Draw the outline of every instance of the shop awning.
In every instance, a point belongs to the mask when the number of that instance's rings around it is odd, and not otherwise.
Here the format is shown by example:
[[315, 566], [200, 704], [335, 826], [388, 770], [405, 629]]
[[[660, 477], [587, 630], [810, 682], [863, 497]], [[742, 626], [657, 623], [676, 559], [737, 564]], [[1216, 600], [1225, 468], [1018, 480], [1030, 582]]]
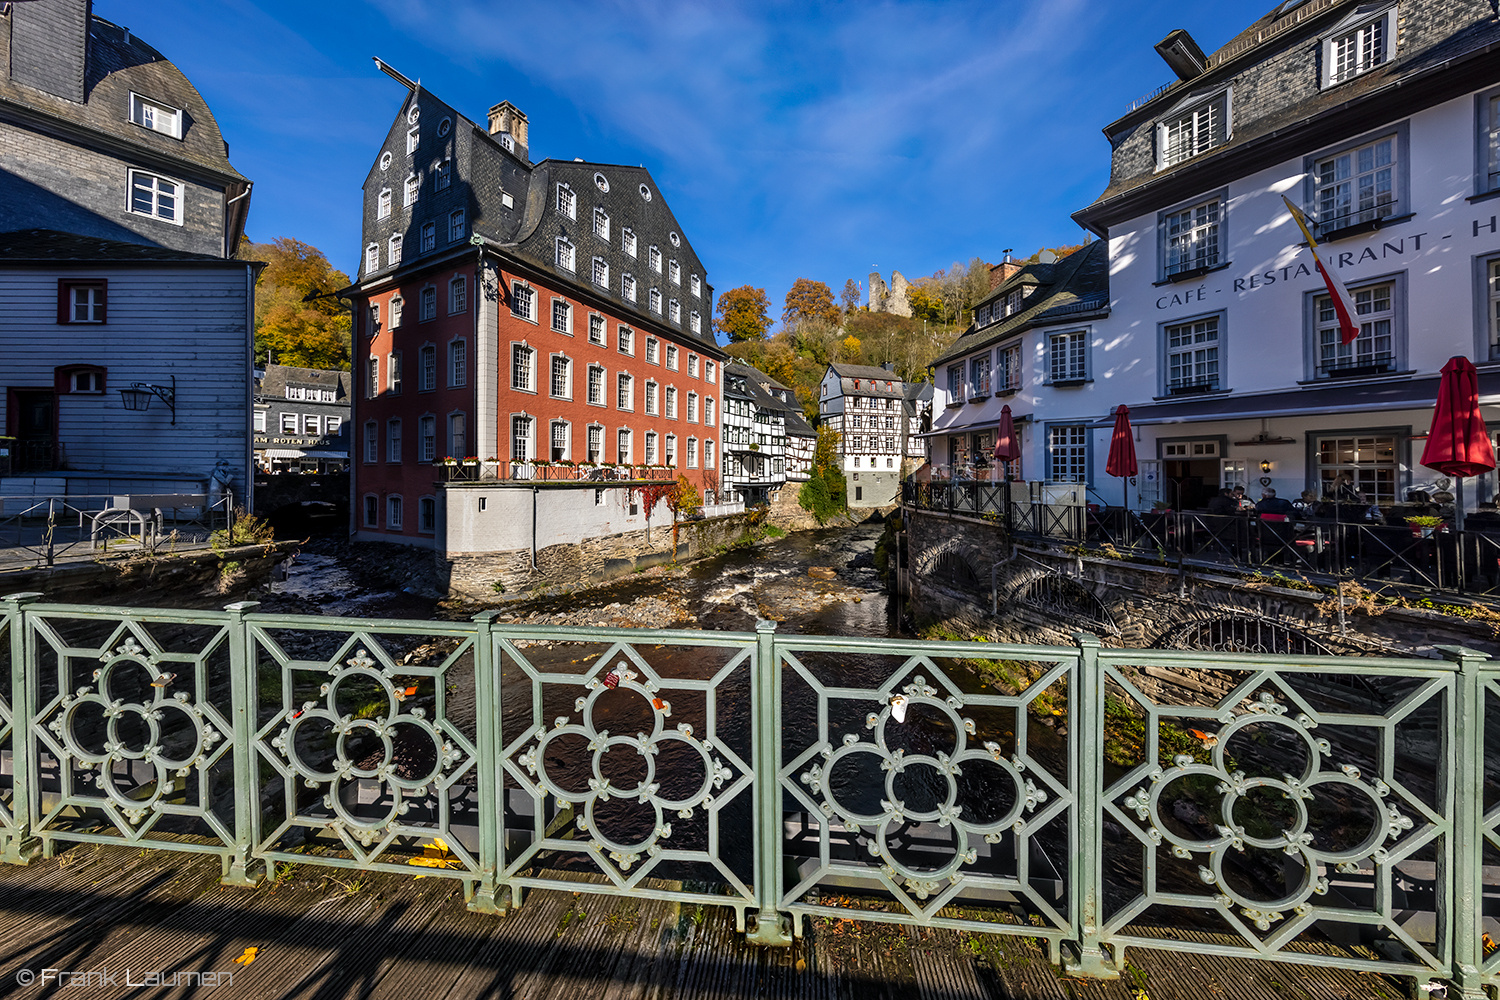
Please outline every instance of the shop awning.
[[297, 449], [267, 448], [259, 451], [258, 453], [265, 458], [272, 459], [299, 459], [304, 457], [304, 452]]
[[[1136, 425], [1198, 422], [1211, 420], [1259, 418], [1313, 414], [1431, 408], [1439, 383], [1436, 375], [1402, 380], [1386, 380], [1356, 384], [1323, 383], [1298, 389], [1258, 394], [1231, 393], [1143, 405], [1131, 409], [1132, 423]], [[1483, 406], [1500, 402], [1500, 371], [1490, 370], [1479, 373], [1479, 401]]]

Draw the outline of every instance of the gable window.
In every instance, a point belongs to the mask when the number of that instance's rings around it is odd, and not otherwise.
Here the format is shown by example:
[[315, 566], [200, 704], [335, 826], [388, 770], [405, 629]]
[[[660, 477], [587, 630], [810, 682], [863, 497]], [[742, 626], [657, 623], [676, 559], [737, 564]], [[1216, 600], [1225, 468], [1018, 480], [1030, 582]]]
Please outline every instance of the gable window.
[[430, 344], [421, 347], [419, 357], [419, 391], [433, 391], [437, 386], [437, 352], [435, 346]]
[[1389, 372], [1396, 369], [1400, 345], [1398, 338], [1399, 295], [1397, 281], [1388, 281], [1349, 290], [1355, 313], [1353, 318], [1360, 332], [1348, 345], [1341, 344], [1341, 329], [1331, 298], [1327, 295], [1314, 296], [1313, 308], [1317, 377], [1351, 377]]
[[1049, 380], [1052, 384], [1084, 381], [1087, 377], [1087, 331], [1071, 331], [1049, 335], [1048, 341]]
[[1404, 180], [1401, 174], [1399, 135], [1391, 134], [1361, 145], [1316, 160], [1312, 169], [1319, 236], [1397, 214]]
[[1177, 324], [1166, 325], [1163, 330], [1165, 357], [1166, 391], [1170, 396], [1215, 391], [1220, 388], [1220, 317], [1215, 316]]
[[589, 342], [601, 346], [605, 343], [605, 321], [603, 317], [592, 313], [589, 317]]
[[420, 133], [418, 128], [410, 128], [407, 134], [406, 151], [408, 155], [412, 154], [419, 148], [420, 140]]
[[58, 280], [58, 323], [63, 324], [101, 324], [106, 322], [107, 280], [80, 281]]
[[532, 288], [517, 282], [512, 286], [511, 307], [513, 315], [526, 320], [535, 322], [535, 294]]
[[388, 245], [388, 255], [389, 263], [393, 266], [397, 265], [401, 262], [402, 254], [403, 236], [400, 234], [394, 234], [389, 238]]
[[557, 398], [571, 398], [571, 361], [564, 356], [556, 355], [551, 360], [550, 395]]
[[458, 209], [450, 213], [448, 223], [448, 242], [457, 242], [463, 240], [467, 235], [466, 222], [466, 213], [464, 209]]
[[601, 257], [596, 256], [592, 260], [592, 279], [595, 284], [605, 288], [609, 287], [609, 267], [607, 262]]
[[421, 242], [421, 252], [425, 253], [430, 252], [435, 249], [435, 224], [429, 222], [422, 225], [420, 234]]
[[449, 388], [462, 387], [466, 385], [467, 370], [466, 355], [466, 340], [458, 339], [450, 342], [449, 375]]
[[409, 207], [417, 201], [419, 195], [420, 181], [419, 175], [414, 173], [409, 175], [405, 182], [403, 202], [403, 207]]
[[576, 195], [569, 185], [560, 183], [556, 190], [556, 208], [559, 214], [565, 215], [569, 220], [576, 219]]
[[618, 352], [624, 354], [633, 355], [633, 331], [628, 327], [621, 325], [618, 330]]
[[648, 301], [650, 311], [659, 315], [662, 310], [662, 298], [660, 290], [652, 286], [649, 292], [649, 297]]
[[451, 160], [445, 159], [436, 165], [433, 172], [435, 190], [442, 190], [450, 187], [452, 174], [451, 167]]
[[556, 238], [555, 251], [555, 265], [570, 271], [574, 271], [576, 267], [576, 248], [566, 237], [560, 236]]
[[996, 388], [998, 392], [1013, 392], [1019, 390], [1021, 383], [1021, 348], [1019, 343], [1002, 348], [999, 352], [999, 368]]
[[131, 92], [130, 99], [130, 118], [133, 123], [150, 130], [178, 139], [182, 139], [182, 112], [178, 109], [146, 98]]
[[632, 257], [636, 257], [638, 252], [637, 243], [637, 239], [632, 229], [627, 227], [623, 230], [622, 239], [622, 248], [626, 254]]
[[1395, 39], [1396, 4], [1390, 3], [1372, 17], [1371, 12], [1379, 5], [1367, 4], [1360, 7], [1321, 41], [1322, 67], [1322, 87], [1332, 86], [1352, 79], [1390, 61]]
[[367, 245], [365, 257], [365, 273], [369, 274], [379, 269], [379, 248], [377, 243], [371, 243]]
[[607, 213], [601, 208], [595, 208], [593, 219], [593, 230], [595, 235], [607, 242], [610, 238], [610, 219]]
[[1175, 111], [1157, 124], [1158, 169], [1168, 167], [1191, 158], [1223, 144], [1229, 136], [1229, 95], [1226, 90], [1180, 111]]
[[533, 350], [523, 345], [514, 345], [512, 351], [512, 388], [524, 391], [534, 391], [533, 374]]
[[513, 461], [522, 463], [531, 461], [533, 454], [533, 419], [528, 416], [514, 416], [511, 421], [512, 427], [511, 457]]
[[419, 321], [425, 322], [435, 319], [437, 314], [437, 291], [435, 287], [429, 286], [421, 290], [419, 298]]
[[651, 270], [659, 274], [662, 272], [662, 256], [658, 246], [654, 245], [649, 247], [648, 256], [648, 260]]
[[138, 170], [129, 170], [129, 211], [134, 214], [142, 215], [179, 225], [183, 224], [181, 201], [184, 184], [162, 176]]
[[461, 275], [453, 278], [449, 284], [449, 311], [451, 315], [467, 311], [466, 277]]
[[681, 285], [680, 267], [677, 260], [673, 259], [668, 262], [668, 272], [669, 280], [674, 284]]
[[605, 373], [603, 368], [592, 364], [588, 369], [587, 378], [587, 403], [595, 405], [604, 405], [604, 377]]
[[1065, 425], [1052, 425], [1047, 428], [1048, 479], [1055, 482], [1087, 482], [1088, 428], [1083, 424]]
[[1185, 208], [1162, 213], [1164, 272], [1167, 277], [1204, 271], [1218, 266], [1221, 256], [1221, 223], [1222, 197], [1217, 195], [1211, 199]]

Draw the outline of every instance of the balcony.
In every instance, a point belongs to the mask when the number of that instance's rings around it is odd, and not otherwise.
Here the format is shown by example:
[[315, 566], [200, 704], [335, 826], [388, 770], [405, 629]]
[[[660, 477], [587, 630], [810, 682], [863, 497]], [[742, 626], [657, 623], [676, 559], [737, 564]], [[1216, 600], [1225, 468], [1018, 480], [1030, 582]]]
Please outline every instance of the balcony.
[[674, 467], [645, 464], [574, 463], [570, 462], [490, 460], [490, 461], [435, 462], [440, 481], [447, 482], [632, 482], [674, 479], [679, 471]]
[[1360, 355], [1352, 357], [1335, 359], [1321, 363], [1318, 367], [1318, 376], [1333, 379], [1364, 377], [1388, 373], [1394, 371], [1395, 365], [1393, 354], [1385, 353]]

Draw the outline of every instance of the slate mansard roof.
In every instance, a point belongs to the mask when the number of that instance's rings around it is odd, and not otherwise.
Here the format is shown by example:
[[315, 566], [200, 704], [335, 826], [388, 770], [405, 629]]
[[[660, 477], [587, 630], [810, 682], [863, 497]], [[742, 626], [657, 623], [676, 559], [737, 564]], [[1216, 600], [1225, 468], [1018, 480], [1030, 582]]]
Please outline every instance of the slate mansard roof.
[[[525, 145], [507, 149], [502, 140], [417, 84], [413, 84], [364, 183], [364, 246], [378, 245], [381, 266], [366, 274], [364, 252], [357, 284], [370, 285], [398, 271], [389, 262], [388, 246], [391, 235], [402, 235], [402, 269], [465, 253], [478, 241], [576, 291], [581, 299], [606, 302], [611, 312], [644, 328], [664, 331], [683, 345], [696, 345], [715, 358], [724, 355], [711, 333], [713, 294], [703, 265], [646, 168], [623, 165], [548, 159], [531, 164]], [[465, 210], [466, 238], [448, 241], [448, 218], [457, 209]], [[559, 236], [572, 242], [576, 260], [572, 271], [558, 264], [556, 250]], [[594, 235], [594, 209], [602, 208], [609, 218], [609, 239]], [[608, 265], [609, 286], [594, 284], [592, 266], [596, 256]], [[436, 225], [436, 246], [423, 254], [420, 234], [425, 223]], [[573, 218], [559, 209], [559, 185], [573, 192]], [[626, 301], [621, 286], [625, 273], [636, 279], [635, 302]], [[416, 178], [418, 197], [410, 208], [403, 205], [407, 179]], [[622, 236], [628, 227], [636, 237], [636, 255], [625, 253]], [[379, 209], [383, 190], [391, 195], [391, 213], [382, 219]], [[649, 310], [651, 288], [661, 291], [661, 313]], [[435, 176], [448, 163], [449, 186], [437, 190]], [[651, 269], [649, 255], [651, 246], [660, 250], [661, 272]], [[675, 298], [680, 306], [680, 322], [671, 321], [669, 304]], [[691, 333], [690, 316], [698, 312], [702, 334]], [[669, 263], [678, 262], [679, 283], [671, 282]], [[699, 277], [699, 295], [692, 293], [692, 275]], [[416, 149], [408, 152], [414, 130]]]
[[1051, 264], [1030, 264], [1001, 284], [982, 300], [981, 304], [1000, 299], [1016, 288], [1035, 286], [1022, 310], [995, 322], [970, 328], [943, 354], [932, 363], [934, 368], [1017, 336], [1029, 328], [1091, 319], [1108, 313], [1108, 243], [1101, 239]]
[[[1400, 4], [1396, 46], [1388, 62], [1339, 84], [1320, 86], [1321, 40], [1348, 19], [1396, 6], [1394, 0], [1306, 0], [1299, 4], [1280, 3], [1209, 57], [1206, 70], [1191, 80], [1175, 80], [1103, 129], [1113, 148], [1110, 183], [1093, 203], [1072, 217], [1102, 236], [1114, 225], [1306, 153], [1360, 135], [1371, 128], [1464, 94], [1500, 76], [1500, 24], [1488, 0], [1408, 0]], [[1160, 121], [1228, 89], [1229, 95], [1229, 134], [1221, 144], [1172, 166], [1157, 168], [1155, 128]]]

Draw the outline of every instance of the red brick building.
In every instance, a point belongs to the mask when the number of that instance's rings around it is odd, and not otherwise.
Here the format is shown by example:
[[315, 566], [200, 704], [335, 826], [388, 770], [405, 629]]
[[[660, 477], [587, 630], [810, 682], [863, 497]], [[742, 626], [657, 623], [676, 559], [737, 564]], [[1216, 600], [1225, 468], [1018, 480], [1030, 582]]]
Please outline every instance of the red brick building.
[[480, 126], [393, 70], [381, 67], [409, 91], [363, 186], [365, 248], [354, 286], [356, 387], [351, 444], [355, 529], [361, 538], [406, 542], [452, 553], [529, 551], [532, 566], [547, 545], [645, 529], [639, 502], [641, 484], [685, 474], [706, 496], [718, 491], [723, 354], [711, 334], [712, 292], [702, 265], [645, 168], [571, 161], [530, 161], [527, 118], [507, 102], [491, 109], [487, 127]]

